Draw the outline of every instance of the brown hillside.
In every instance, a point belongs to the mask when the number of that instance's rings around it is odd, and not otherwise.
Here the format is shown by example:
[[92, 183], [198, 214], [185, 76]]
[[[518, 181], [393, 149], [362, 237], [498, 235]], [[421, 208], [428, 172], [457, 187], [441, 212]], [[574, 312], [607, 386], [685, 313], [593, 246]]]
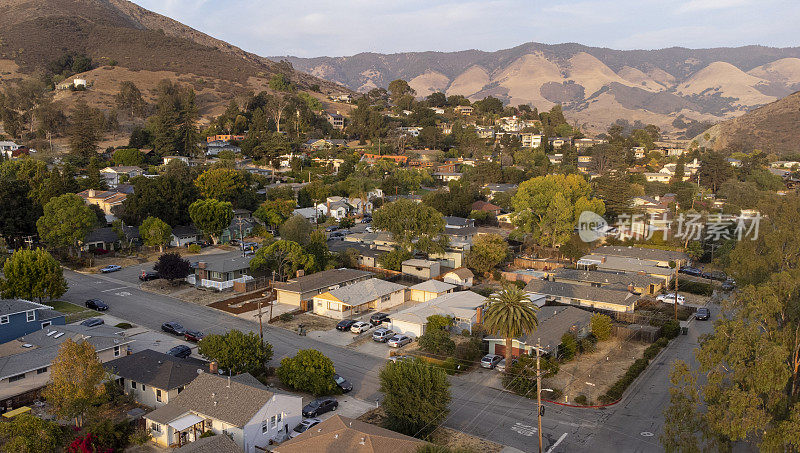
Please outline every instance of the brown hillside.
[[757, 149], [770, 153], [781, 155], [800, 153], [800, 143], [797, 139], [797, 132], [800, 125], [800, 91], [756, 109], [740, 117], [717, 124], [696, 139], [701, 146], [710, 147], [717, 150], [742, 151], [750, 151]]

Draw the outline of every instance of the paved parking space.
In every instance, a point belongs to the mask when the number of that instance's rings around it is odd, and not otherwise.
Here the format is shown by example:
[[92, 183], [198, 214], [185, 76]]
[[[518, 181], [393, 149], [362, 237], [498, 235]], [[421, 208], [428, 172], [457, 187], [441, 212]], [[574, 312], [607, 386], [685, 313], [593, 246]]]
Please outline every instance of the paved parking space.
[[479, 384], [485, 386], [503, 390], [502, 381], [502, 373], [495, 369], [486, 369], [479, 366], [469, 372], [458, 375], [462, 379], [466, 381]]
[[[318, 418], [325, 420], [336, 415], [352, 418], [357, 418], [367, 412], [377, 407], [376, 401], [371, 402], [359, 399], [349, 395], [349, 394], [335, 396], [339, 403], [338, 409], [321, 415]], [[303, 398], [303, 405], [307, 404], [315, 398], [312, 397]]]
[[[173, 347], [179, 345], [184, 345], [189, 346], [192, 350], [192, 357], [199, 357], [197, 353], [197, 345], [186, 341], [181, 337], [170, 335], [164, 332], [156, 331], [140, 326], [136, 326], [125, 330], [125, 336], [134, 340], [129, 346], [132, 353], [138, 352], [147, 349], [155, 350], [159, 352], [166, 353]], [[93, 317], [102, 319], [107, 326], [115, 326], [120, 323], [124, 323], [129, 321], [106, 314], [99, 314]]]

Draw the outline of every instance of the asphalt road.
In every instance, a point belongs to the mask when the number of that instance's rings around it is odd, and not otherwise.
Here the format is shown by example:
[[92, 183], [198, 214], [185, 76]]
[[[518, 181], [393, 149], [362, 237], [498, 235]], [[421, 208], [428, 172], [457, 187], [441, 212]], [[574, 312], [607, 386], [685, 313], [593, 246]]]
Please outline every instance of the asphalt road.
[[[543, 424], [544, 449], [549, 453], [578, 451], [615, 452], [639, 452], [662, 451], [657, 439], [664, 421], [661, 412], [668, 402], [669, 374], [673, 361], [679, 358], [690, 361], [699, 336], [712, 330], [711, 321], [692, 321], [688, 335], [677, 337], [652, 363], [626, 394], [623, 402], [605, 409], [579, 409], [547, 404]], [[102, 298], [109, 306], [109, 314], [157, 331], [164, 321], [179, 321], [184, 327], [211, 333], [222, 333], [232, 329], [258, 332], [258, 323], [235, 317], [204, 306], [184, 302], [177, 299], [139, 290], [138, 271], [135, 267], [117, 273], [90, 275], [64, 271], [70, 288], [63, 299], [82, 305], [88, 298]], [[536, 451], [537, 443], [535, 400], [524, 398], [457, 377], [452, 377], [450, 412], [443, 424], [450, 427], [525, 451]], [[282, 357], [294, 355], [298, 349], [312, 348], [319, 350], [334, 361], [337, 371], [354, 383], [354, 396], [367, 401], [380, 400], [378, 373], [386, 361], [350, 349], [324, 343], [272, 326], [264, 325], [264, 337], [274, 348], [273, 364], [277, 364]], [[716, 317], [719, 309], [712, 309]]]

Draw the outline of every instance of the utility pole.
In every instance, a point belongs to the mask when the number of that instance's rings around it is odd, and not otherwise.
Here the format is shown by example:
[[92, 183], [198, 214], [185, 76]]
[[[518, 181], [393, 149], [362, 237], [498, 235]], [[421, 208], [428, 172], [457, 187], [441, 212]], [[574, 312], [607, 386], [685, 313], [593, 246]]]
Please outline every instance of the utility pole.
[[678, 319], [678, 282], [679, 266], [677, 262], [676, 261], [675, 270], [675, 282], [674, 289], [675, 293], [674, 304], [674, 310], [675, 320], [677, 323]]
[[536, 353], [536, 365], [537, 395], [537, 409], [538, 431], [538, 449], [539, 453], [542, 453], [543, 449], [542, 430], [542, 411], [543, 407], [541, 401], [541, 383], [540, 360], [540, 340], [541, 339], [537, 338]]

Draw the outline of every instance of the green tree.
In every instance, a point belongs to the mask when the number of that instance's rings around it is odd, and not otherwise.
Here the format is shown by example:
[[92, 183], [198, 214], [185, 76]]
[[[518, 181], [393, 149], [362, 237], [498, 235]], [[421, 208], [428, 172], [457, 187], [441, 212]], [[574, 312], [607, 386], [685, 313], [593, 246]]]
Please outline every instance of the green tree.
[[379, 264], [385, 269], [400, 271], [402, 267], [402, 262], [412, 258], [413, 256], [409, 251], [403, 248], [396, 248], [388, 252], [380, 255], [379, 254], [378, 260]]
[[[491, 295], [488, 299], [489, 306], [485, 310], [483, 323], [486, 330], [505, 339], [505, 356], [507, 365], [512, 363], [512, 348], [514, 339], [533, 332], [538, 326], [537, 307], [533, 305], [524, 290], [514, 285], [504, 285], [502, 290]], [[511, 369], [507, 366], [506, 371]]]
[[71, 151], [77, 155], [86, 158], [96, 155], [97, 145], [102, 137], [102, 127], [104, 119], [102, 112], [96, 109], [91, 108], [83, 101], [79, 101], [72, 113], [70, 118], [71, 128], [70, 140], [69, 141]]
[[157, 89], [158, 95], [155, 114], [149, 120], [149, 128], [153, 136], [153, 145], [156, 152], [163, 156], [170, 155], [180, 155], [191, 156], [197, 154], [199, 150], [197, 146], [199, 137], [195, 124], [198, 118], [198, 112], [195, 102], [195, 94], [191, 87], [181, 87], [166, 79], [160, 82]]
[[[445, 222], [441, 214], [432, 207], [404, 199], [399, 200], [385, 205], [374, 213], [373, 222], [376, 228], [389, 232], [397, 243], [408, 250], [413, 250], [415, 241], [418, 249], [429, 252], [444, 248], [439, 244], [440, 236], [444, 231]], [[424, 246], [429, 250], [423, 250], [422, 246], [427, 242], [430, 245]]]
[[233, 212], [231, 203], [221, 201], [214, 199], [204, 199], [196, 201], [189, 206], [189, 214], [194, 224], [213, 240], [214, 244], [218, 243], [219, 237], [224, 229], [230, 226], [233, 219]]
[[[508, 367], [510, 371], [504, 374], [502, 380], [504, 387], [522, 396], [529, 397], [535, 394], [537, 386], [537, 376], [536, 358], [528, 355], [522, 355], [517, 362]], [[540, 359], [540, 366], [543, 378], [548, 378], [554, 376], [558, 373], [559, 366], [557, 361], [548, 357]]]
[[27, 182], [3, 176], [0, 179], [0, 215], [0, 235], [10, 241], [25, 235], [36, 234], [36, 221], [41, 213], [41, 208], [31, 197], [31, 191]]
[[509, 250], [508, 245], [503, 237], [497, 234], [478, 235], [474, 240], [467, 258], [467, 263], [470, 268], [481, 274], [486, 274], [490, 272], [497, 266], [505, 261], [509, 255]]
[[140, 237], [143, 239], [144, 245], [151, 247], [158, 246], [161, 253], [163, 254], [164, 246], [170, 243], [172, 236], [172, 228], [160, 219], [156, 217], [147, 217], [142, 223], [139, 228]]
[[416, 94], [415, 92], [405, 80], [397, 79], [389, 83], [388, 88], [391, 98], [395, 103], [402, 97], [408, 95], [412, 95]]
[[[172, 162], [167, 167], [167, 171], [164, 175], [154, 178], [134, 178], [132, 182], [134, 189], [134, 193], [128, 195], [118, 216], [128, 224], [139, 225], [148, 217], [157, 217], [173, 227], [177, 226], [188, 225], [190, 221], [189, 208], [198, 198], [197, 189], [192, 181], [191, 170], [184, 165]], [[173, 171], [178, 167], [179, 171]]]
[[281, 239], [294, 242], [303, 245], [307, 244], [310, 238], [313, 228], [309, 221], [301, 215], [293, 215], [280, 226], [279, 231]]
[[451, 339], [448, 331], [443, 329], [427, 328], [423, 335], [420, 336], [418, 340], [420, 348], [427, 352], [443, 356], [449, 356], [453, 354], [456, 346], [454, 341]]
[[302, 349], [293, 357], [284, 357], [276, 370], [276, 374], [282, 383], [296, 390], [308, 392], [318, 396], [331, 394], [337, 392], [337, 387], [333, 378], [335, 371], [333, 361], [320, 352], [314, 349]]
[[141, 166], [144, 162], [144, 154], [137, 149], [129, 148], [125, 148], [123, 149], [118, 149], [114, 151], [113, 158], [114, 164], [120, 166]]
[[207, 359], [215, 361], [222, 370], [229, 370], [232, 374], [249, 373], [257, 376], [263, 374], [267, 364], [273, 356], [272, 346], [268, 343], [263, 342], [258, 335], [253, 332], [244, 333], [238, 330], [231, 330], [224, 334], [215, 334], [206, 336], [198, 343], [198, 352]]
[[279, 199], [277, 200], [268, 200], [261, 204], [257, 210], [252, 214], [257, 218], [275, 230], [291, 216], [295, 208], [295, 204], [294, 200]]
[[211, 198], [232, 203], [236, 201], [242, 192], [248, 190], [249, 186], [246, 179], [242, 173], [234, 169], [216, 168], [204, 172], [194, 181], [201, 196], [207, 198]]
[[604, 341], [609, 339], [613, 332], [613, 326], [611, 318], [604, 314], [596, 313], [591, 316], [591, 333], [600, 341]]
[[285, 75], [281, 73], [277, 73], [272, 75], [268, 83], [270, 88], [275, 91], [291, 91], [293, 88], [292, 84], [289, 78]]
[[284, 240], [279, 240], [266, 247], [259, 248], [250, 263], [251, 271], [274, 271], [281, 280], [288, 276], [293, 275], [300, 269], [307, 270], [311, 269], [315, 265], [313, 256], [305, 252], [302, 246], [295, 242]]
[[521, 183], [512, 201], [515, 215], [514, 220], [515, 224], [522, 232], [531, 234], [533, 239], [546, 246], [555, 247], [568, 241], [582, 211], [590, 211], [600, 215], [605, 214], [605, 206], [602, 200], [592, 197], [589, 185], [581, 175], [550, 175], [531, 179]]
[[91, 408], [96, 399], [102, 392], [102, 383], [105, 373], [92, 344], [87, 341], [76, 342], [68, 338], [60, 347], [57, 355], [50, 366], [50, 381], [42, 393], [57, 416], [67, 419], [75, 419], [76, 426], [82, 426], [85, 413]]
[[717, 152], [709, 151], [701, 156], [700, 161], [700, 166], [698, 170], [698, 175], [701, 185], [710, 189], [715, 193], [720, 186], [727, 180], [733, 176], [733, 169], [722, 154]]
[[131, 81], [123, 81], [120, 85], [119, 91], [115, 98], [116, 105], [121, 110], [125, 112], [131, 117], [143, 117], [147, 105], [142, 96], [141, 92], [135, 84]]
[[431, 315], [426, 318], [427, 323], [426, 325], [426, 329], [431, 330], [447, 330], [451, 328], [454, 324], [454, 320], [452, 317], [440, 315]]
[[26, 412], [0, 424], [0, 438], [2, 442], [4, 451], [23, 453], [36, 453], [50, 451], [57, 451], [63, 443], [64, 437], [60, 427], [56, 422], [42, 419]]
[[45, 298], [52, 299], [60, 297], [67, 291], [68, 286], [59, 263], [45, 250], [38, 248], [34, 250], [20, 249], [13, 253], [5, 262], [3, 266], [4, 278], [0, 282], [3, 298], [20, 298], [30, 300], [39, 299], [40, 301]]
[[405, 360], [387, 364], [379, 373], [380, 391], [385, 395], [381, 405], [387, 414], [386, 426], [390, 429], [412, 436], [426, 435], [433, 431], [447, 416], [450, 399], [449, 382], [445, 373], [441, 368], [428, 365], [422, 359], [416, 358], [412, 360]]
[[37, 228], [40, 238], [53, 247], [78, 247], [92, 229], [96, 226], [97, 218], [94, 212], [87, 206], [82, 198], [74, 194], [64, 194], [49, 201], [44, 207], [43, 214], [37, 222]]

